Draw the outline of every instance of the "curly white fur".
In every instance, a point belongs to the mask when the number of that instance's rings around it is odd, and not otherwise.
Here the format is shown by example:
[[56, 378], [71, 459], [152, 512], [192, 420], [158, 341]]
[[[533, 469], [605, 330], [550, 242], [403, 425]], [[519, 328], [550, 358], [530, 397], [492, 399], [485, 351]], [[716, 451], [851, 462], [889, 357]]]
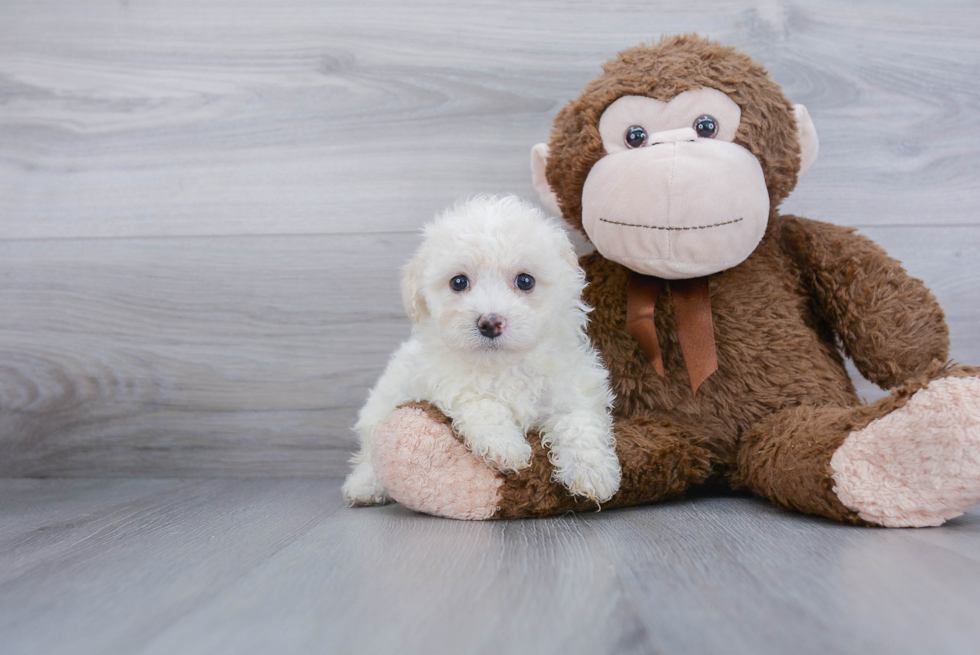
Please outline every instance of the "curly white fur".
[[[390, 501], [378, 481], [371, 463], [371, 438], [377, 425], [402, 403], [427, 399], [452, 418], [455, 428], [473, 453], [500, 471], [518, 471], [530, 465], [531, 449], [526, 439], [527, 430], [538, 429], [555, 467], [555, 479], [575, 494], [603, 503], [617, 492], [621, 478], [610, 414], [613, 398], [605, 371], [585, 332], [589, 308], [580, 301], [585, 279], [570, 241], [559, 223], [516, 197], [481, 197], [454, 206], [424, 228], [424, 242], [404, 272], [402, 291], [406, 309], [414, 324], [412, 338], [400, 346], [362, 409], [355, 427], [362, 444], [343, 489], [348, 504], [376, 504]], [[481, 334], [477, 321], [492, 313], [504, 319], [503, 333], [491, 339]], [[536, 282], [530, 291], [521, 291], [514, 282], [519, 274], [530, 274]], [[453, 291], [450, 280], [464, 274], [470, 282], [466, 291]]]

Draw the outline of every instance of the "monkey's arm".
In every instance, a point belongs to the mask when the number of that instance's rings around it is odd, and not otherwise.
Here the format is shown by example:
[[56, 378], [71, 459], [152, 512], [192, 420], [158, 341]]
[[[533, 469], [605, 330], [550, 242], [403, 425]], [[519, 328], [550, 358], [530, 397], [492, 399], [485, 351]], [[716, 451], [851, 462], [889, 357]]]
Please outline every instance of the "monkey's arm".
[[783, 216], [777, 232], [782, 246], [798, 266], [803, 283], [815, 302], [817, 312], [830, 324], [842, 342], [846, 354], [852, 358], [861, 374], [883, 388], [888, 389], [925, 370], [933, 360], [947, 360], [949, 339], [943, 312], [933, 295], [921, 281], [908, 275], [898, 261], [891, 258], [875, 243], [849, 228], [792, 216]]

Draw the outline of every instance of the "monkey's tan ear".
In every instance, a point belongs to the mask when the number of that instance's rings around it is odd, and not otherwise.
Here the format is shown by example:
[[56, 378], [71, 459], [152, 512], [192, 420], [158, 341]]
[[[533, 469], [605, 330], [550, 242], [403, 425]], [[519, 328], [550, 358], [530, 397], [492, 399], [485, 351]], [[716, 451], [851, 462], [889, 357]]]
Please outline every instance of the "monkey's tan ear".
[[404, 267], [401, 283], [401, 290], [404, 307], [410, 319], [414, 323], [420, 322], [421, 318], [429, 312], [422, 291], [422, 280], [424, 265], [421, 257], [417, 255]]
[[561, 216], [561, 211], [559, 207], [557, 197], [547, 181], [545, 172], [549, 150], [548, 144], [540, 143], [533, 146], [531, 153], [531, 170], [532, 182], [538, 194], [542, 206], [550, 215]]
[[809, 169], [816, 159], [819, 151], [819, 142], [813, 122], [806, 108], [801, 103], [794, 105], [794, 113], [797, 124], [798, 132], [798, 137], [801, 148], [801, 162], [800, 169], [798, 173], [798, 179], [802, 177]]

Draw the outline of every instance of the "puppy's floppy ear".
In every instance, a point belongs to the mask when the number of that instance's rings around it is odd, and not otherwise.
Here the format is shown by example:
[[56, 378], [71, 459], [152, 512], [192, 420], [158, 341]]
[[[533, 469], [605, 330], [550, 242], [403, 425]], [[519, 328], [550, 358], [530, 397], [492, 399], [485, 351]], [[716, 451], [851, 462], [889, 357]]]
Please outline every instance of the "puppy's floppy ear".
[[422, 279], [424, 267], [421, 255], [417, 254], [404, 268], [401, 284], [401, 290], [404, 307], [409, 317], [413, 323], [418, 323], [428, 311], [422, 292]]
[[556, 233], [556, 240], [558, 244], [561, 258], [578, 274], [582, 272], [581, 266], [579, 262], [579, 258], [575, 246], [571, 240], [567, 231], [561, 227], [556, 225], [555, 227]]
[[576, 269], [580, 267], [579, 258], [571, 241], [566, 237], [565, 242], [562, 247], [562, 256], [570, 265]]

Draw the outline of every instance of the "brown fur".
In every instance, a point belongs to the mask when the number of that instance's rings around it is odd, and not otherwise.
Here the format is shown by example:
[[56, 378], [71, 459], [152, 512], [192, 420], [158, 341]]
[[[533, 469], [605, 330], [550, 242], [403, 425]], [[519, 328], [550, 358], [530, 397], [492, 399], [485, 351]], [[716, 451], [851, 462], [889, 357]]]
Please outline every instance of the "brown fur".
[[[595, 253], [581, 259], [589, 281], [584, 300], [595, 308], [588, 331], [612, 375], [619, 456], [626, 469], [621, 491], [607, 506], [647, 502], [683, 492], [683, 484], [664, 484], [664, 478], [696, 484], [713, 473], [786, 507], [856, 523], [861, 520], [833, 495], [829, 459], [850, 432], [904, 404], [912, 391], [938, 375], [949, 348], [943, 314], [931, 293], [877, 246], [850, 229], [777, 213], [777, 206], [796, 184], [800, 154], [792, 105], [759, 65], [732, 49], [688, 35], [624, 51], [556, 117], [546, 174], [567, 220], [581, 227], [581, 189], [592, 166], [605, 154], [597, 128], [602, 111], [622, 95], [643, 95], [667, 101], [685, 90], [709, 87], [725, 92], [741, 107], [742, 119], [734, 140], [759, 158], [770, 193], [772, 212], [765, 237], [745, 263], [709, 277], [719, 367], [693, 395], [679, 346], [669, 292], [661, 294], [655, 315], [666, 375], [658, 376], [626, 328], [626, 296], [630, 270]], [[541, 453], [534, 468], [504, 482], [501, 516], [532, 516], [575, 508], [557, 501], [563, 494], [548, 481], [550, 468]], [[865, 375], [886, 388], [919, 378], [888, 398], [862, 406], [845, 371], [840, 345]]]
[[[693, 435], [665, 419], [645, 418], [618, 422], [616, 426], [617, 447], [623, 472], [622, 491], [601, 508], [611, 508], [648, 503], [679, 496], [692, 485], [704, 482], [711, 473], [712, 459], [708, 451], [693, 444]], [[527, 435], [533, 451], [530, 468], [515, 474], [499, 474], [506, 479], [500, 490], [500, 509], [495, 517], [503, 519], [537, 517], [572, 511], [587, 511], [601, 509], [595, 503], [570, 496], [560, 484], [551, 480], [552, 465], [536, 431]], [[435, 406], [427, 402], [410, 402], [399, 406], [420, 409], [434, 422], [451, 427], [452, 421]]]
[[[582, 259], [589, 281], [584, 300], [595, 307], [589, 332], [611, 374], [618, 421], [657, 413], [687, 427], [687, 435], [678, 437], [711, 451], [715, 469], [734, 483], [787, 507], [853, 522], [859, 520], [829, 492], [829, 459], [851, 430], [826, 426], [828, 420], [869, 422], [897, 406], [894, 401], [861, 407], [846, 372], [836, 341], [838, 334], [849, 352], [863, 354], [862, 369], [888, 381], [921, 375], [946, 358], [948, 341], [942, 313], [929, 292], [872, 243], [849, 229], [793, 217], [775, 217], [765, 238], [745, 263], [710, 277], [719, 368], [694, 395], [691, 391], [677, 336], [668, 292], [658, 300], [657, 327], [667, 374], [661, 379], [625, 327], [628, 269], [594, 253]], [[781, 457], [765, 459], [774, 449]], [[814, 263], [847, 263], [817, 267]], [[621, 448], [621, 459], [630, 456]], [[752, 465], [761, 467], [753, 476]]]
[[833, 473], [828, 462], [850, 433], [864, 428], [873, 421], [887, 415], [905, 405], [916, 391], [927, 387], [930, 382], [939, 378], [978, 376], [980, 369], [972, 367], [950, 367], [935, 361], [919, 376], [910, 380], [890, 395], [871, 404], [848, 408], [829, 406], [817, 407], [806, 405], [785, 410], [766, 419], [743, 437], [733, 481], [736, 487], [743, 487], [784, 507], [857, 524], [865, 523], [851, 511], [844, 507], [833, 492]]
[[[692, 436], [666, 419], [641, 418], [630, 421], [619, 421], [616, 426], [617, 450], [623, 472], [621, 490], [602, 509], [644, 504], [680, 496], [691, 486], [705, 481], [710, 476], [712, 463], [710, 455], [706, 450], [694, 445]], [[495, 518], [515, 518], [536, 517], [571, 511], [587, 511], [600, 509], [596, 503], [571, 497], [561, 485], [551, 480], [552, 467], [536, 433], [528, 436], [533, 449], [532, 466], [518, 474], [507, 475], [500, 489], [500, 508]]]
[[559, 112], [554, 122], [546, 171], [547, 180], [557, 195], [563, 217], [581, 230], [581, 195], [585, 180], [594, 164], [606, 154], [598, 130], [599, 117], [612, 102], [625, 95], [646, 96], [666, 102], [685, 91], [711, 87], [729, 95], [741, 108], [741, 121], [734, 140], [758, 157], [764, 172], [773, 212], [795, 186], [800, 154], [792, 105], [762, 67], [732, 48], [691, 35], [668, 38], [653, 46], [640, 46], [626, 50], [602, 67], [605, 73], [588, 84], [582, 94]]
[[899, 385], [910, 376], [916, 376], [924, 372], [934, 359], [946, 359], [949, 335], [942, 310], [929, 290], [918, 280], [911, 277], [875, 243], [854, 233], [854, 228], [844, 228], [784, 215], [781, 219], [780, 241], [783, 249], [797, 264], [804, 288], [830, 322], [846, 353], [865, 377], [886, 389]]
[[[877, 246], [851, 229], [778, 213], [778, 205], [796, 184], [800, 154], [792, 105], [760, 66], [736, 51], [691, 35], [623, 51], [583, 93], [559, 112], [554, 125], [546, 174], [567, 220], [581, 228], [581, 189], [592, 166], [605, 154], [597, 127], [602, 111], [622, 95], [643, 95], [667, 101], [685, 90], [709, 87], [724, 91], [741, 107], [742, 119], [734, 140], [759, 158], [771, 196], [771, 214], [766, 234], [754, 252], [740, 265], [710, 276], [710, 293], [719, 368], [693, 394], [681, 353], [669, 289], [658, 297], [655, 322], [666, 375], [659, 376], [626, 327], [626, 301], [630, 270], [595, 253], [581, 259], [588, 281], [584, 300], [594, 308], [588, 332], [608, 368], [616, 398], [614, 415], [623, 479], [620, 491], [605, 507], [646, 503], [678, 495], [710, 478], [727, 481], [732, 488], [747, 489], [785, 507], [853, 523], [863, 522], [834, 495], [830, 458], [850, 433], [904, 405], [912, 394], [940, 376], [978, 375], [978, 369], [944, 367], [949, 341], [943, 313], [930, 292]], [[551, 464], [535, 435], [532, 468], [503, 478], [499, 518], [516, 518], [592, 509], [594, 504], [574, 500], [551, 479]], [[861, 373], [886, 388], [903, 385], [888, 397], [869, 405], [861, 404], [846, 373], [842, 351], [853, 358]], [[447, 420], [432, 408], [434, 420]]]

